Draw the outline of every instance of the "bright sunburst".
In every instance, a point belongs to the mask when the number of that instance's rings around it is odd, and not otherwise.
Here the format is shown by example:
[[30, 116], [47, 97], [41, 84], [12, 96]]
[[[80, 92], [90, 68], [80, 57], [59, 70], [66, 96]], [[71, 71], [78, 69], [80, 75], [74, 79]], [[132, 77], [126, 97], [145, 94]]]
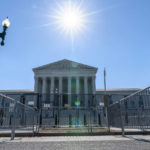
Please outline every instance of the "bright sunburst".
[[60, 14], [60, 16], [58, 16], [58, 22], [63, 29], [66, 30], [70, 31], [71, 32], [78, 30], [80, 30], [80, 29], [83, 25], [83, 20], [81, 11], [75, 8], [73, 8], [67, 7], [69, 8], [64, 8]]
[[83, 30], [85, 26], [85, 15], [82, 10], [81, 11], [80, 5], [76, 5], [76, 4], [70, 1], [66, 2], [68, 3], [62, 4], [58, 4], [58, 8], [55, 9], [55, 13], [57, 13], [53, 16], [50, 17], [54, 18], [54, 21], [62, 31], [66, 32], [64, 33], [74, 34]]
[[[41, 25], [38, 27], [53, 27], [53, 29], [59, 29], [61, 33], [65, 34], [70, 36], [71, 40], [72, 48], [73, 50], [75, 36], [80, 33], [88, 29], [89, 31], [89, 28], [91, 21], [92, 18], [89, 16], [92, 16], [101, 12], [103, 10], [89, 11], [87, 13], [86, 4], [84, 1], [85, 0], [54, 0], [54, 4], [53, 7], [50, 7], [48, 12], [47, 12], [45, 16], [48, 16], [48, 22]], [[86, 8], [86, 12], [85, 10]]]

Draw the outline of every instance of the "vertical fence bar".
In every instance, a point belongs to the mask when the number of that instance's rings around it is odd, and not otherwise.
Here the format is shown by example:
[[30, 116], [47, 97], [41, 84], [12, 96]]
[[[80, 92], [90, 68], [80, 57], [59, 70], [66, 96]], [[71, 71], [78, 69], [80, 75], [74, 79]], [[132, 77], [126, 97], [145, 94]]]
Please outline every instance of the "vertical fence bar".
[[14, 108], [12, 108], [12, 112], [11, 119], [12, 125], [11, 136], [11, 140], [14, 140], [15, 136], [15, 128], [16, 114], [16, 101], [14, 104]]
[[108, 105], [107, 110], [107, 119], [108, 125], [107, 123], [108, 127], [108, 133], [110, 133], [110, 110]]
[[106, 112], [105, 110], [106, 115], [106, 119], [107, 131], [109, 134], [110, 130], [109, 120], [108, 113], [108, 106], [106, 107], [105, 108]]
[[34, 134], [34, 111], [32, 111], [32, 114], [33, 118], [32, 116], [33, 128], [33, 136]]
[[92, 124], [91, 117], [92, 113], [91, 115], [92, 110], [92, 106], [90, 109], [90, 124], [91, 134], [92, 132]]
[[121, 124], [122, 136], [124, 136], [125, 135], [124, 124], [122, 113], [121, 106], [121, 102], [119, 102], [119, 106], [120, 118], [120, 124], [121, 122], [120, 126]]
[[39, 133], [40, 123], [40, 121], [41, 109], [39, 110], [37, 110], [37, 119], [36, 132]]
[[[88, 120], [88, 134], [90, 130], [89, 126], [90, 128], [89, 124], [90, 126], [90, 119], [89, 117]], [[88, 108], [88, 116], [90, 117], [90, 112]]]

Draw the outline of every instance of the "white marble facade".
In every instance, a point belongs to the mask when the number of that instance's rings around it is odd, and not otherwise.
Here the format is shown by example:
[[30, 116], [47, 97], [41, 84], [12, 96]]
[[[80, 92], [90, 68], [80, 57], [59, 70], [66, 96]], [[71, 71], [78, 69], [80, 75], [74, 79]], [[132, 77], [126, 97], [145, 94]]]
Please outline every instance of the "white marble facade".
[[[36, 93], [40, 93], [44, 95], [48, 94], [52, 95], [57, 93], [58, 94], [68, 94], [68, 104], [72, 103], [69, 101], [71, 101], [69, 97], [72, 94], [78, 94], [76, 95], [83, 94], [95, 94], [96, 92], [96, 85], [95, 83], [97, 68], [75, 62], [68, 60], [65, 59], [63, 60], [46, 65], [37, 68], [33, 68], [34, 73], [35, 83], [34, 89]], [[47, 96], [46, 98], [45, 96], [44, 101], [48, 101]]]

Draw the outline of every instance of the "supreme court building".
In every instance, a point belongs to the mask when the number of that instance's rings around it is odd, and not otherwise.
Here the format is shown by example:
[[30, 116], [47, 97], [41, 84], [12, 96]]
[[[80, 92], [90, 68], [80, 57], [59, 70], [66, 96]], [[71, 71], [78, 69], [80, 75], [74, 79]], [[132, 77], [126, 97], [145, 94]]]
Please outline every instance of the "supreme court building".
[[[42, 97], [42, 104], [41, 106], [43, 110], [42, 113], [42, 123], [45, 125], [66, 125], [70, 124], [75, 125], [75, 124], [86, 125], [89, 121], [93, 124], [101, 125], [106, 123], [106, 116], [105, 111], [101, 105], [104, 101], [104, 90], [96, 90], [96, 75], [98, 68], [91, 66], [72, 61], [64, 59], [59, 61], [42, 66], [33, 69], [35, 82], [34, 89], [35, 93], [41, 93]], [[128, 90], [116, 91], [111, 90], [106, 92], [113, 94], [108, 94], [109, 96], [109, 102], [110, 104], [124, 97], [137, 90], [138, 89], [132, 89]], [[90, 115], [88, 109], [93, 107], [95, 109], [90, 109]], [[117, 94], [113, 93], [113, 92], [117, 92]], [[119, 92], [123, 92], [120, 95]], [[55, 108], [51, 110], [50, 108]], [[47, 106], [49, 109], [46, 109]]]
[[[53, 101], [54, 96], [52, 95], [59, 94], [63, 94], [62, 101], [62, 105], [65, 106], [73, 106], [75, 102], [78, 98], [79, 101], [79, 97], [86, 97], [85, 95], [95, 94], [96, 92], [96, 86], [95, 82], [97, 69], [98, 68], [90, 66], [71, 61], [65, 59], [63, 60], [46, 65], [36, 68], [33, 69], [34, 73], [35, 82], [35, 86], [34, 87], [35, 93], [42, 93], [43, 95], [43, 101], [50, 101], [47, 96], [51, 95], [51, 101]], [[81, 99], [80, 98], [81, 104], [83, 106], [87, 104], [85, 98]]]

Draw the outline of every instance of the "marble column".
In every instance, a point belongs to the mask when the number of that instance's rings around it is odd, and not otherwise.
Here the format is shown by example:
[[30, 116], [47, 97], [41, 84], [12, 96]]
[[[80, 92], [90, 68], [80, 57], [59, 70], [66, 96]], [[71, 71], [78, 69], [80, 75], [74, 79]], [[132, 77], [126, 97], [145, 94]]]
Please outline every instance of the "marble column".
[[68, 77], [68, 103], [70, 107], [71, 105], [71, 77]]
[[95, 81], [96, 77], [94, 75], [92, 78], [92, 94], [95, 94], [96, 92], [96, 86]]
[[42, 79], [42, 93], [43, 101], [46, 101], [46, 78], [44, 76]]
[[79, 85], [79, 77], [76, 77], [76, 88], [77, 100], [79, 100], [79, 90], [80, 92]]
[[50, 94], [54, 94], [54, 77], [52, 77], [50, 78], [51, 82], [50, 93]]
[[59, 106], [62, 107], [62, 77], [59, 77]]
[[84, 77], [84, 94], [87, 94], [88, 92], [88, 78], [86, 77]]
[[76, 94], [79, 94], [79, 89], [80, 91], [79, 86], [79, 77], [76, 77]]
[[42, 94], [45, 94], [46, 92], [46, 78], [42, 78], [42, 83], [43, 81], [42, 88]]
[[53, 102], [54, 100], [54, 77], [51, 77], [50, 80], [51, 80], [51, 84], [49, 85], [51, 85], [50, 90], [50, 101]]
[[96, 101], [96, 96], [95, 98], [96, 91], [95, 78], [95, 76], [93, 76], [92, 79], [92, 95], [93, 93], [91, 105], [93, 106], [94, 105], [95, 107]]
[[[96, 86], [95, 81], [96, 77], [94, 76], [92, 76], [92, 92], [93, 96], [92, 101], [92, 106], [96, 106], [96, 96], [95, 98], [96, 90]], [[96, 122], [96, 111], [94, 111], [94, 120], [93, 120], [95, 124]]]
[[59, 77], [59, 94], [62, 94], [62, 77]]
[[88, 107], [88, 77], [84, 77], [84, 91], [85, 97], [84, 95], [85, 101], [85, 107]]
[[[34, 77], [35, 82], [34, 85], [34, 93], [38, 93], [39, 93], [39, 81], [38, 77]], [[34, 97], [34, 103], [36, 107], [37, 105], [37, 95], [35, 94]]]
[[38, 90], [39, 87], [38, 82], [38, 77], [34, 77], [35, 82], [34, 85], [34, 89], [35, 93], [36, 93], [40, 92]]

